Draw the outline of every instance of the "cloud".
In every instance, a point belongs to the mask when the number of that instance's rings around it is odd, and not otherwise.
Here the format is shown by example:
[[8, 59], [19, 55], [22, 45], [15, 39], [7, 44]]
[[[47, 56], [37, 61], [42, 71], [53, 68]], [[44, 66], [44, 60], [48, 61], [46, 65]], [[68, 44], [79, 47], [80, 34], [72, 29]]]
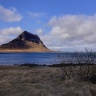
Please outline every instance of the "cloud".
[[37, 18], [44, 17], [46, 15], [44, 13], [40, 13], [32, 12], [28, 12], [29, 16], [31, 16], [33, 18]]
[[15, 8], [8, 9], [3, 7], [3, 6], [0, 5], [0, 20], [7, 22], [10, 22], [21, 21], [22, 17], [17, 11]]
[[6, 43], [15, 38], [17, 37], [15, 36], [17, 36], [24, 31], [18, 26], [19, 27], [13, 27], [2, 29], [0, 31], [0, 44]]
[[57, 50], [70, 51], [80, 50], [84, 50], [85, 47], [91, 48], [96, 50], [96, 22], [96, 15], [89, 16], [85, 15], [65, 15], [61, 16], [53, 16], [48, 23], [49, 27], [51, 28], [50, 32], [45, 35], [44, 34], [40, 36], [43, 42], [44, 40], [45, 44], [45, 46], [46, 44], [49, 48]]
[[41, 35], [42, 35], [44, 31], [41, 27], [40, 29], [35, 30], [36, 34]]
[[17, 35], [21, 33], [22, 31], [22, 30], [19, 26], [17, 27], [13, 27], [2, 29], [0, 32], [4, 35]]

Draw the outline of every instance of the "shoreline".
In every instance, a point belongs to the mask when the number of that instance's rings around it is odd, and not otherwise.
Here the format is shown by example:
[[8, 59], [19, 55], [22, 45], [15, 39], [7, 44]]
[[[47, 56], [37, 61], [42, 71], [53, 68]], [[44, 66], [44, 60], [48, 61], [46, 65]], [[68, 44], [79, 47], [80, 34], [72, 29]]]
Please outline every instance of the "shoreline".
[[43, 64], [29, 63], [25, 63], [23, 64], [0, 64], [0, 66], [21, 66], [34, 67], [61, 67], [74, 66], [90, 66], [94, 65], [92, 66], [96, 65], [96, 64], [89, 64], [83, 63], [85, 64], [78, 64], [70, 63], [66, 63], [62, 64], [64, 63], [60, 64]]

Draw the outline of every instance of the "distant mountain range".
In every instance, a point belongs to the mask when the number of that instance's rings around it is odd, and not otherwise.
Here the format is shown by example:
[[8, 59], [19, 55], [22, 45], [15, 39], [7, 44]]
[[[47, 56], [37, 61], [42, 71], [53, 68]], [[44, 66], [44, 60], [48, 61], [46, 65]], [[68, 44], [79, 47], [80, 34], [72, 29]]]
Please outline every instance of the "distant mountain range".
[[25, 31], [24, 32], [19, 35], [19, 36], [8, 43], [4, 44], [3, 43], [0, 47], [0, 52], [52, 52], [52, 50], [48, 49], [43, 43], [40, 39], [38, 35], [35, 34], [35, 35], [29, 32]]

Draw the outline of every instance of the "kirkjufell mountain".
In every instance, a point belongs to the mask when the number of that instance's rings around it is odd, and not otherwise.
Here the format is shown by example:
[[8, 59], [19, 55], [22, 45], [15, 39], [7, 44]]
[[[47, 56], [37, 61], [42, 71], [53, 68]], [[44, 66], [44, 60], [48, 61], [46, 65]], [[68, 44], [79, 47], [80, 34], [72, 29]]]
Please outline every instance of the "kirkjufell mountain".
[[38, 35], [30, 33], [26, 31], [24, 31], [24, 32], [19, 35], [19, 36], [8, 43], [4, 44], [3, 43], [0, 47], [0, 52], [50, 52], [53, 50], [48, 49], [43, 43], [40, 39]]

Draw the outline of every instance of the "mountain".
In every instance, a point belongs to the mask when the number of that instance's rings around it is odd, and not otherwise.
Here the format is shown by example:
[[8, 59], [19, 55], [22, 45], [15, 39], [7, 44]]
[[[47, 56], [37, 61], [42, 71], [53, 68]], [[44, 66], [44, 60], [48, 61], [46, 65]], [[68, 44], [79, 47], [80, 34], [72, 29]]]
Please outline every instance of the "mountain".
[[0, 47], [0, 52], [50, 52], [53, 50], [49, 50], [43, 43], [40, 39], [38, 35], [30, 33], [26, 31], [25, 31], [22, 33], [16, 38], [9, 42], [5, 44], [2, 44]]

